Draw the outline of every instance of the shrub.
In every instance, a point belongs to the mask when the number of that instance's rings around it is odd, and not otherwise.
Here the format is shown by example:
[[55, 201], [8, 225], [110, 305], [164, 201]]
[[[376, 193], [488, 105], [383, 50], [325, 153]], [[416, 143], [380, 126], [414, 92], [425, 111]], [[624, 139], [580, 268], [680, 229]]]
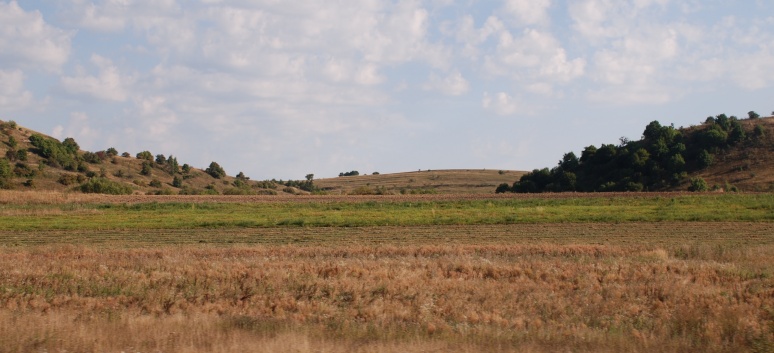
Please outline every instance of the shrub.
[[696, 178], [692, 178], [690, 181], [689, 191], [698, 192], [704, 192], [709, 190], [709, 186], [703, 178], [698, 177]]
[[183, 180], [179, 176], [175, 176], [173, 179], [172, 184], [173, 187], [180, 188], [183, 186]]
[[706, 150], [702, 150], [699, 154], [697, 160], [698, 166], [703, 169], [708, 167], [711, 166], [714, 162], [714, 156]]
[[7, 189], [11, 187], [11, 182], [12, 172], [11, 167], [8, 161], [4, 159], [0, 159], [0, 188]]
[[35, 181], [32, 179], [28, 179], [22, 184], [26, 187], [31, 188], [35, 188]]
[[59, 176], [58, 181], [61, 184], [67, 186], [77, 183], [77, 175], [74, 174], [64, 173]]
[[106, 154], [110, 157], [113, 157], [118, 155], [118, 150], [112, 147], [111, 147], [106, 150]]
[[18, 145], [18, 143], [16, 139], [12, 136], [10, 136], [8, 141], [8, 145], [11, 149], [15, 149]]
[[217, 163], [213, 161], [205, 171], [208, 174], [214, 178], [219, 179], [225, 176], [226, 176], [226, 174], [223, 168]]
[[137, 159], [140, 159], [148, 161], [153, 161], [153, 155], [148, 151], [141, 151], [143, 152], [139, 152], [136, 156]]
[[503, 183], [499, 185], [495, 191], [497, 194], [502, 193], [510, 192], [511, 190], [509, 184], [505, 183]]
[[149, 184], [152, 187], [156, 188], [160, 188], [162, 187], [162, 183], [157, 179], [154, 178]]
[[152, 172], [152, 167], [151, 162], [150, 162], [146, 160], [142, 162], [141, 172], [139, 172], [143, 175], [150, 176]]
[[132, 188], [128, 186], [121, 183], [115, 182], [105, 178], [97, 177], [99, 178], [93, 178], [79, 187], [80, 191], [86, 193], [94, 193], [118, 195], [128, 195], [132, 193]]
[[162, 165], [166, 164], [166, 158], [163, 154], [159, 154], [157, 155], [155, 160], [157, 164]]
[[124, 152], [120, 155], [125, 158], [130, 158], [131, 156], [129, 152]]
[[358, 171], [353, 170], [353, 171], [348, 172], [344, 173], [339, 173], [339, 177], [350, 176], [356, 176], [360, 175]]
[[21, 149], [17, 151], [16, 152], [16, 159], [18, 159], [20, 161], [27, 161], [28, 157], [28, 151], [25, 149]]
[[761, 116], [754, 111], [751, 111], [747, 113], [749, 114], [748, 115], [749, 119], [757, 119]]
[[183, 164], [182, 169], [181, 167], [182, 171], [183, 174], [187, 174], [190, 173], [191, 169], [190, 165], [186, 164]]
[[98, 154], [90, 152], [85, 152], [82, 157], [83, 157], [84, 161], [85, 161], [92, 164], [98, 164], [102, 162], [102, 160]]

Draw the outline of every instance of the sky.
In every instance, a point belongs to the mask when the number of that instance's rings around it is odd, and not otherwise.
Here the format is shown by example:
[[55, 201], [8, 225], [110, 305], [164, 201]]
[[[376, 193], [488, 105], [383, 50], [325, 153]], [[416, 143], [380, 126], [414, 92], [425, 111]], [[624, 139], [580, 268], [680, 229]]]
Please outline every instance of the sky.
[[606, 143], [618, 143], [619, 138], [639, 139], [645, 126], [653, 120], [678, 127], [696, 125], [712, 115], [725, 114], [745, 117], [751, 110], [768, 117], [774, 109], [774, 0], [491, 0], [332, 0], [328, 1], [228, 0], [0, 0], [0, 118], [61, 139], [72, 136], [84, 150], [96, 151], [114, 147], [120, 152], [174, 155], [180, 162], [204, 169], [214, 160], [232, 176], [241, 171], [254, 180], [334, 177], [354, 169], [363, 174], [439, 169], [529, 170], [554, 166], [564, 153]]

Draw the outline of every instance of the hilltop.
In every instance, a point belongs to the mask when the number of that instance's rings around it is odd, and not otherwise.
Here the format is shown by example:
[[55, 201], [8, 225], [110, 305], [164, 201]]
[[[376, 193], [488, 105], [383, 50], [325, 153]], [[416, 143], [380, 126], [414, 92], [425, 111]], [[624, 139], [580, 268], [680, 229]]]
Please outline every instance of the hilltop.
[[412, 194], [491, 193], [498, 184], [510, 181], [521, 176], [524, 172], [489, 170], [431, 170], [403, 173], [362, 175], [313, 180], [311, 174], [304, 180], [272, 180], [254, 181], [240, 172], [237, 176], [229, 176], [215, 161], [208, 168], [196, 168], [178, 161], [176, 157], [160, 155], [145, 151], [134, 154], [109, 148], [94, 152], [81, 150], [76, 141], [71, 138], [60, 141], [52, 137], [18, 125], [14, 121], [0, 122], [0, 187], [5, 189], [51, 191], [66, 191], [145, 195], [165, 194], [234, 195], [291, 195], [317, 193], [343, 195]]
[[262, 182], [252, 181], [241, 173], [236, 177], [228, 176], [216, 162], [205, 168], [196, 168], [180, 162], [173, 156], [155, 155], [148, 151], [132, 154], [111, 148], [101, 151], [91, 152], [81, 150], [74, 139], [68, 138], [61, 142], [53, 137], [19, 126], [14, 121], [0, 122], [0, 188], [22, 190], [65, 191], [117, 194], [258, 194], [292, 193], [298, 190], [272, 181]]
[[497, 192], [537, 193], [554, 192], [685, 191], [774, 191], [774, 169], [772, 165], [774, 148], [774, 117], [760, 118], [757, 113], [750, 111], [746, 120], [723, 114], [707, 118], [702, 124], [686, 128], [662, 125], [656, 120], [647, 125], [640, 140], [634, 141], [622, 138], [619, 145], [607, 144], [585, 147], [580, 157], [571, 152], [564, 155], [554, 168], [537, 169], [523, 175], [512, 185], [505, 183], [498, 186]]

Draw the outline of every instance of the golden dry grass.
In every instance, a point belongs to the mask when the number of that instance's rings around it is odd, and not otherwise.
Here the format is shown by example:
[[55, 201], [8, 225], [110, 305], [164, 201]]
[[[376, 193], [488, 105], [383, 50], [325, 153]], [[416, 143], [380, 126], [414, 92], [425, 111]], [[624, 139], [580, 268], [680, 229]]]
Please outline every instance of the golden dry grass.
[[67, 245], [2, 249], [0, 263], [0, 351], [260, 351], [329, 352], [350, 351], [375, 352], [402, 351], [582, 351], [674, 352], [697, 351], [715, 352], [770, 351], [774, 348], [774, 247], [771, 243], [743, 246], [733, 244], [652, 246], [641, 243], [630, 245], [568, 245], [544, 244], [438, 245], [244, 246], [223, 247], [187, 246], [125, 249]]
[[455, 170], [430, 170], [373, 175], [366, 175], [319, 179], [315, 180], [315, 185], [332, 194], [344, 194], [376, 192], [378, 187], [385, 192], [392, 194], [426, 192], [435, 192], [445, 194], [493, 194], [497, 186], [502, 183], [511, 184], [519, 179], [525, 172], [515, 171], [481, 170], [469, 169], [457, 169]]

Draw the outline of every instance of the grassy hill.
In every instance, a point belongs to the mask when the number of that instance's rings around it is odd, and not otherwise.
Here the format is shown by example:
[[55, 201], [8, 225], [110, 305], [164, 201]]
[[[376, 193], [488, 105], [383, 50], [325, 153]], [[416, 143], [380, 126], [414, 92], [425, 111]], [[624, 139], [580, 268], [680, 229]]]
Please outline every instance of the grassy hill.
[[641, 139], [634, 141], [622, 138], [619, 145], [607, 144], [585, 147], [580, 157], [571, 152], [564, 155], [558, 164], [552, 168], [537, 169], [523, 175], [511, 185], [505, 184], [498, 185], [497, 192], [535, 193], [576, 191], [581, 192], [666, 191], [774, 191], [774, 168], [771, 163], [774, 156], [774, 117], [761, 118], [751, 111], [749, 119], [741, 119], [723, 114], [707, 118], [704, 123], [686, 128], [677, 128], [654, 121], [646, 126]]
[[[283, 186], [273, 183], [263, 183], [227, 176], [216, 178], [198, 168], [182, 168], [186, 165], [180, 161], [177, 173], [171, 173], [171, 165], [167, 163], [156, 163], [156, 156], [152, 155], [152, 161], [147, 161], [127, 152], [112, 154], [107, 151], [88, 152], [79, 150], [71, 154], [64, 152], [54, 156], [33, 145], [31, 139], [44, 139], [55, 150], [63, 146], [59, 141], [51, 137], [20, 126], [11, 121], [7, 122], [0, 121], [0, 167], [6, 166], [6, 174], [9, 168], [11, 175], [0, 183], [4, 189], [59, 191], [80, 191], [81, 186], [95, 180], [125, 192], [119, 193], [146, 194], [177, 194], [181, 193], [198, 194], [269, 194], [282, 193]], [[174, 187], [176, 176], [181, 183]], [[148, 165], [143, 173], [143, 163]]]
[[458, 193], [491, 194], [499, 184], [511, 182], [521, 176], [525, 172], [497, 170], [472, 170], [457, 169], [453, 170], [431, 170], [385, 174], [350, 176], [344, 176], [315, 180], [315, 184], [324, 191], [331, 194], [359, 194], [363, 195], [384, 193], [393, 194], [416, 194], [439, 193], [445, 194]]
[[[72, 139], [61, 142], [51, 137], [22, 127], [11, 121], [7, 122], [0, 121], [0, 187], [5, 189], [57, 191], [82, 191], [84, 186], [98, 189], [108, 187], [125, 194], [193, 194], [258, 195], [325, 193], [339, 195], [417, 194], [491, 194], [500, 185], [513, 183], [536, 174], [516, 171], [459, 169], [455, 170], [429, 170], [399, 173], [349, 176], [303, 181], [255, 181], [243, 176], [237, 177], [225, 175], [215, 178], [204, 169], [191, 167], [180, 161], [176, 169], [170, 161], [172, 156], [162, 156], [160, 163], [157, 156], [147, 152], [144, 160], [138, 155], [112, 150], [89, 152], [80, 150]], [[702, 139], [708, 129], [717, 128], [716, 123], [709, 121], [701, 125], [677, 129], [662, 127], [664, 131], [672, 129], [680, 136], [673, 142], [685, 144], [685, 166], [678, 181], [663, 182], [658, 187], [645, 190], [688, 190], [691, 179], [702, 178], [710, 188], [749, 191], [774, 191], [774, 116], [756, 119], [732, 120], [744, 129], [746, 136], [740, 142], [712, 148], [712, 164], [698, 167], [695, 144]], [[47, 140], [54, 149], [75, 149], [71, 154], [52, 156], [52, 152], [35, 145], [32, 140]], [[644, 140], [627, 143], [631, 150], [646, 145]], [[622, 148], [627, 146], [603, 146], [598, 150]], [[609, 190], [575, 190], [580, 191], [625, 191], [621, 189], [610, 188]], [[611, 162], [613, 174], [618, 174], [615, 163]], [[551, 176], [555, 171], [545, 168], [546, 175]], [[607, 180], [606, 185], [617, 185]], [[539, 191], [562, 191], [549, 189]]]

